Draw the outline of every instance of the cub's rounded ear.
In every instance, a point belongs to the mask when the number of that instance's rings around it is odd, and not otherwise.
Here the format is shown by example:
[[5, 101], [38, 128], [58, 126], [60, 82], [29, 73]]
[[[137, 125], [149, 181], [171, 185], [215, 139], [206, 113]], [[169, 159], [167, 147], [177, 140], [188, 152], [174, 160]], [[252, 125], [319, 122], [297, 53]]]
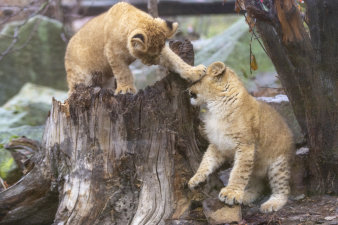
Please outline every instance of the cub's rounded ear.
[[226, 69], [226, 65], [225, 67], [224, 63], [220, 62], [215, 62], [211, 64], [207, 69], [207, 75], [213, 76], [214, 77], [222, 75], [225, 71]]
[[178, 23], [177, 22], [173, 22], [165, 20], [167, 28], [168, 28], [167, 34], [167, 38], [172, 38], [176, 33], [178, 27]]
[[147, 51], [147, 37], [143, 31], [139, 30], [134, 30], [129, 36], [129, 40], [128, 45], [134, 49], [141, 51]]
[[155, 21], [156, 21], [161, 25], [159, 26], [163, 27], [166, 32], [166, 37], [168, 38], [172, 38], [175, 34], [177, 30], [178, 26], [178, 23], [177, 22], [173, 22], [166, 20], [164, 20], [160, 18], [156, 18]]

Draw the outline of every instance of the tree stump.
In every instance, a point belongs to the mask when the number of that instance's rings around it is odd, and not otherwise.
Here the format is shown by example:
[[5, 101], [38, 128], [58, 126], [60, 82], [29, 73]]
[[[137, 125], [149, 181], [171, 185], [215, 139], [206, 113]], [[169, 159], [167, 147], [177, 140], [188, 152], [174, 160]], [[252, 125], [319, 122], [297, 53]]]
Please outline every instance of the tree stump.
[[[140, 91], [135, 95], [128, 94], [114, 96], [113, 91], [95, 87], [87, 88], [79, 86], [73, 95], [64, 103], [53, 100], [52, 107], [47, 121], [42, 144], [39, 152], [33, 158], [34, 168], [16, 184], [0, 194], [0, 224], [72, 224], [135, 224], [207, 224], [203, 213], [193, 211], [192, 206], [201, 193], [191, 193], [186, 184], [198, 166], [202, 155], [201, 149], [205, 148], [207, 144], [198, 131], [198, 110], [190, 106], [187, 91], [187, 83], [176, 74], [169, 73], [166, 77], [152, 86]], [[171, 48], [188, 63], [193, 65], [193, 48], [190, 42], [171, 42]]]

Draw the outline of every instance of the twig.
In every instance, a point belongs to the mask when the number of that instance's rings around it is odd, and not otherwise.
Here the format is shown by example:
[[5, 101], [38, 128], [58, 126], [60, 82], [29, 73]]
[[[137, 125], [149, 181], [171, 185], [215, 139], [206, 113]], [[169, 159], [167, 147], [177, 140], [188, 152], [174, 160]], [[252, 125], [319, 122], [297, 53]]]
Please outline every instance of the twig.
[[253, 28], [252, 32], [255, 37], [255, 38], [258, 42], [266, 54], [267, 55], [269, 56], [265, 48], [261, 42], [259, 38], [255, 32]]
[[[258, 41], [259, 44], [262, 48], [266, 54], [267, 55], [269, 56], [265, 48], [261, 42], [259, 38], [254, 29], [255, 29], [255, 24], [254, 27], [252, 29], [252, 33], [257, 41]], [[243, 14], [247, 22], [248, 20], [247, 16], [245, 13]], [[240, 6], [242, 5], [238, 4], [242, 12], [244, 9]], [[251, 62], [251, 54], [250, 56], [250, 64]], [[251, 50], [251, 44], [250, 46], [250, 52]], [[251, 66], [250, 68], [250, 73], [251, 71]], [[252, 38], [251, 36], [251, 40], [252, 42]], [[235, 0], [237, 1], [239, 0]]]
[[5, 191], [7, 189], [5, 184], [2, 178], [0, 176], [0, 181]]
[[0, 62], [3, 57], [4, 56], [8, 54], [13, 47], [17, 41], [18, 39], [19, 29], [17, 26], [14, 31], [13, 39], [12, 41], [5, 51], [2, 52], [0, 56]]
[[249, 57], [250, 65], [250, 74], [252, 77], [252, 65], [251, 67], [252, 63], [252, 46], [253, 32], [250, 39], [249, 49], [250, 53]]
[[33, 35], [37, 29], [41, 21], [37, 21], [34, 25], [33, 29], [30, 32], [27, 39], [26, 40], [22, 45], [16, 48], [14, 48], [14, 46], [18, 39], [18, 35], [19, 33], [17, 28], [16, 30], [15, 37], [12, 42], [5, 51], [1, 53], [0, 57], [0, 61], [1, 61], [3, 57], [9, 53], [12, 53], [16, 51], [20, 50], [26, 46], [33, 37]]
[[18, 10], [16, 13], [6, 17], [0, 24], [1, 25], [5, 24], [10, 18], [15, 16], [19, 14], [25, 10], [29, 8], [29, 6], [36, 0], [34, 0], [30, 2], [23, 7], [21, 6], [13, 6], [5, 5], [1, 5], [0, 8], [19, 8], [19, 12]]
[[[20, 30], [29, 20], [31, 18], [37, 15], [42, 12], [43, 15], [53, 0], [46, 0], [38, 10], [37, 10], [33, 13], [24, 21], [16, 27], [15, 28], [14, 33], [12, 37], [13, 39], [5, 51], [1, 52], [0, 57], [0, 61], [2, 60], [4, 56], [10, 53], [21, 49], [26, 46], [33, 36], [33, 30], [34, 32], [37, 28], [36, 24], [35, 24], [33, 29], [30, 33], [28, 38], [23, 45], [15, 49], [14, 50], [14, 45], [16, 44], [19, 39]], [[32, 0], [31, 4], [33, 2]]]
[[[33, 35], [37, 29], [41, 21], [37, 21], [34, 25], [34, 26], [30, 33], [29, 34], [28, 38], [26, 39], [25, 43], [24, 43], [20, 46], [12, 50], [11, 52], [14, 52], [20, 50], [26, 46], [33, 37]], [[1, 56], [0, 59], [1, 61]]]

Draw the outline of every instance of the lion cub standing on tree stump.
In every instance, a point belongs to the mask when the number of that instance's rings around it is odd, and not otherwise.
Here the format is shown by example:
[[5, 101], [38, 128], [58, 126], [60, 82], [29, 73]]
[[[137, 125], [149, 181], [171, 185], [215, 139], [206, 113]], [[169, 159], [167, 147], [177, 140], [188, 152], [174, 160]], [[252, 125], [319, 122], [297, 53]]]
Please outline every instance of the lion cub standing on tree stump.
[[67, 47], [65, 58], [65, 66], [67, 74], [67, 79], [69, 87], [69, 93], [73, 92], [76, 85], [83, 84], [87, 86], [96, 85], [93, 81], [94, 74], [103, 74], [100, 86], [113, 87], [113, 74], [115, 78], [117, 85], [115, 93], [135, 93], [136, 89], [134, 83], [132, 74], [128, 66], [137, 58], [147, 65], [159, 64], [174, 72], [178, 73], [185, 79], [193, 81], [197, 80], [205, 74], [205, 66], [201, 65], [194, 67], [188, 65], [165, 45], [165, 41], [174, 35], [179, 25], [159, 18], [154, 18], [129, 4], [124, 2], [116, 4], [106, 12], [92, 19], [72, 37]]
[[204, 118], [205, 126], [205, 131], [210, 142], [209, 146], [196, 173], [190, 180], [188, 184], [191, 190], [206, 180], [208, 176], [218, 168], [227, 159], [234, 159], [234, 164], [230, 174], [228, 185], [219, 192], [219, 199], [229, 205], [238, 204], [248, 204], [257, 199], [263, 190], [263, 180], [267, 175], [273, 195], [259, 208], [263, 212], [270, 212], [279, 210], [286, 204], [290, 190], [289, 185], [290, 170], [289, 163], [293, 148], [293, 140], [291, 132], [286, 124], [278, 113], [266, 103], [258, 101], [248, 93], [233, 71], [220, 62], [216, 62], [208, 67], [206, 75], [201, 79], [193, 84], [189, 89], [192, 96], [191, 102], [196, 105], [206, 103], [208, 111]]

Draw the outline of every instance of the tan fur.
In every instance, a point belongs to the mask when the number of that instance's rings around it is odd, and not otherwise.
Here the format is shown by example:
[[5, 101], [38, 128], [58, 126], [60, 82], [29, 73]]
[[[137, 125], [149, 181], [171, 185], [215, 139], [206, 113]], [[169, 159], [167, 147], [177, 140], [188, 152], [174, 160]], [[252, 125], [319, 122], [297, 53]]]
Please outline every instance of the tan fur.
[[213, 172], [227, 159], [234, 159], [234, 165], [230, 174], [228, 185], [219, 192], [219, 199], [230, 205], [237, 203], [242, 204], [248, 204], [254, 201], [261, 193], [263, 188], [262, 181], [267, 175], [272, 190], [272, 194], [269, 200], [261, 205], [261, 212], [267, 212], [276, 211], [283, 207], [287, 200], [289, 192], [289, 179], [290, 175], [289, 166], [290, 157], [293, 147], [293, 143], [291, 131], [278, 113], [266, 103], [258, 101], [248, 93], [234, 72], [219, 61], [208, 67], [206, 75], [190, 87], [190, 92], [197, 95], [192, 100], [192, 104], [197, 104], [206, 103], [208, 110], [204, 118], [205, 126], [205, 131], [209, 140], [210, 144], [195, 175], [189, 180], [189, 187], [193, 189], [202, 182]]
[[112, 81], [113, 73], [117, 83], [116, 93], [136, 93], [132, 74], [128, 66], [137, 58], [147, 65], [160, 64], [175, 72], [179, 73], [183, 78], [193, 81], [198, 79], [205, 74], [205, 67], [202, 65], [196, 67], [192, 67], [188, 65], [182, 60], [165, 45], [165, 41], [169, 38], [174, 35], [178, 27], [178, 23], [171, 23], [159, 18], [154, 18], [129, 4], [124, 2], [116, 4], [106, 12], [92, 19], [79, 30], [71, 39], [67, 47], [65, 58], [65, 64], [69, 88], [71, 93], [77, 84], [84, 84], [88, 86], [94, 85], [93, 78], [93, 74], [98, 73], [103, 75], [102, 86], [112, 87]]

